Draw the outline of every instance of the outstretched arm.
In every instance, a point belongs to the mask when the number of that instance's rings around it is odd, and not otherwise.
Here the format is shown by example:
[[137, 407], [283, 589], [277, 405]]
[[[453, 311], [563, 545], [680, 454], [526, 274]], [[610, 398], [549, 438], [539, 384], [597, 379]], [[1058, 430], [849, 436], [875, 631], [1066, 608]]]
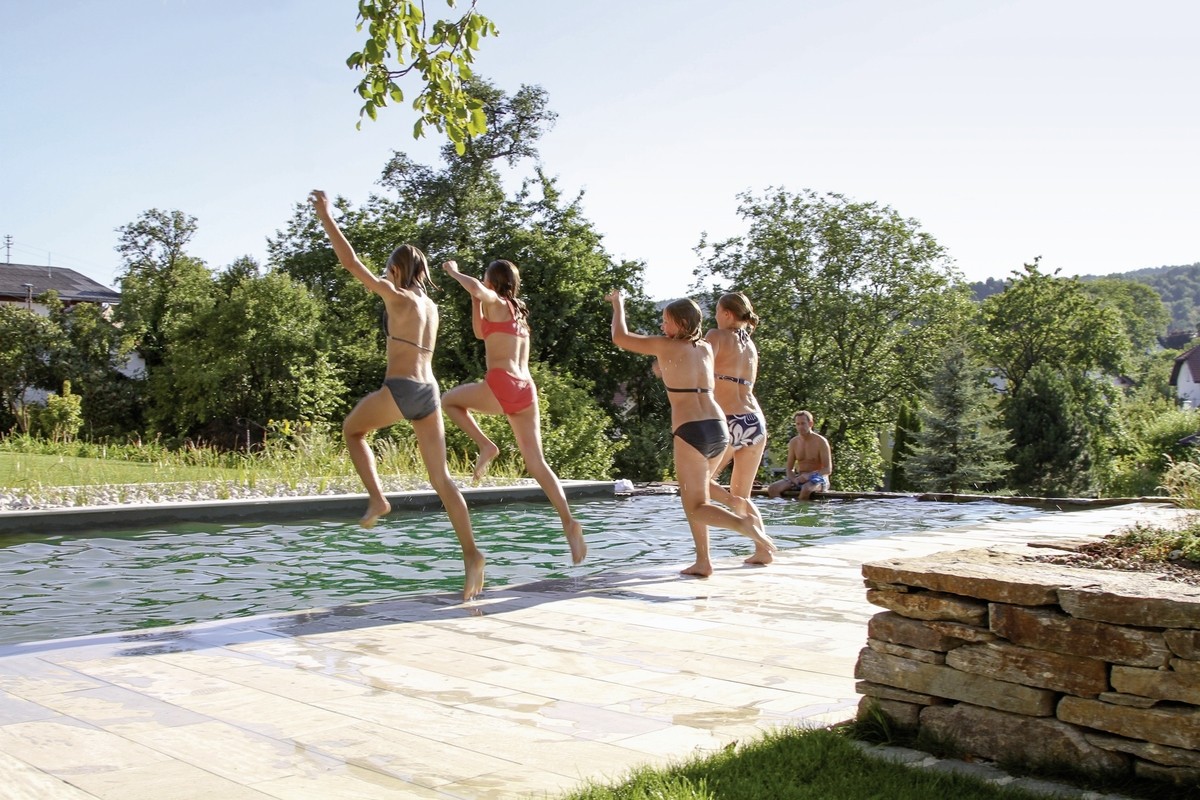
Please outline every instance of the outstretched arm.
[[459, 271], [455, 261], [449, 260], [442, 263], [443, 270], [461, 284], [477, 302], [499, 302], [499, 296], [477, 279]]
[[655, 337], [632, 333], [628, 329], [625, 316], [624, 299], [620, 289], [614, 289], [603, 298], [613, 304], [613, 315], [611, 327], [612, 341], [619, 347], [639, 354], [658, 355], [658, 345], [663, 337]]
[[472, 328], [475, 338], [480, 339], [484, 339], [482, 328], [482, 310], [480, 301], [472, 297]]
[[375, 275], [362, 264], [352, 247], [333, 218], [330, 200], [323, 190], [313, 190], [309, 196], [317, 216], [329, 239], [339, 262], [356, 278], [372, 291], [378, 293], [386, 287], [390, 287], [390, 283]]

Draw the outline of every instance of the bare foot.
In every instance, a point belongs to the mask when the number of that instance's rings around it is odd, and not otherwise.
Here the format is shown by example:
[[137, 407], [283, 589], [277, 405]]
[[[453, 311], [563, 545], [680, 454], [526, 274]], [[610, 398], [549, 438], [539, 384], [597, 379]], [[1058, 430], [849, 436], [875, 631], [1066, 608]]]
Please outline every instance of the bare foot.
[[755, 551], [753, 555], [744, 560], [743, 564], [752, 565], [766, 565], [772, 563], [774, 559], [771, 551], [761, 546], [756, 543]]
[[472, 600], [483, 592], [485, 559], [482, 553], [477, 552], [472, 558], [464, 557], [465, 571], [465, 579], [463, 595], [464, 602]]
[[567, 538], [571, 551], [572, 563], [577, 565], [583, 561], [587, 553], [587, 546], [582, 534], [582, 525], [576, 519], [572, 518], [564, 527], [564, 532]]
[[499, 449], [494, 443], [490, 442], [488, 444], [480, 448], [473, 473], [473, 480], [477, 483], [484, 477], [490, 463], [499, 453]]
[[359, 525], [363, 528], [372, 528], [377, 523], [378, 518], [389, 513], [391, 509], [390, 503], [384, 498], [379, 501], [370, 501], [366, 511], [360, 519]]
[[680, 571], [681, 574], [688, 575], [692, 575], [700, 577], [708, 577], [712, 575], [713, 569], [710, 561], [698, 561], [692, 565]]
[[[735, 496], [731, 505], [734, 510], [741, 518], [745, 529], [738, 531], [754, 540], [756, 547], [755, 558], [762, 553], [769, 553], [777, 550], [778, 548], [766, 533], [761, 514], [754, 503], [749, 499]], [[768, 561], [749, 561], [745, 563], [771, 563]]]

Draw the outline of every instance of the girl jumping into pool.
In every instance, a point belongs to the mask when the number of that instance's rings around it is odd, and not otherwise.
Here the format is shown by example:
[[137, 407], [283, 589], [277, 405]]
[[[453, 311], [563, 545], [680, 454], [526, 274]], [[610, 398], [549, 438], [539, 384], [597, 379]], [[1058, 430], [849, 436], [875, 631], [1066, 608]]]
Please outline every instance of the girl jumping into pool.
[[459, 271], [455, 261], [444, 261], [442, 268], [469, 292], [472, 298], [472, 322], [475, 335], [484, 341], [487, 370], [484, 382], [463, 384], [442, 395], [442, 405], [446, 413], [478, 446], [479, 452], [474, 473], [475, 481], [482, 478], [490, 461], [498, 455], [499, 449], [480, 428], [471, 414], [472, 410], [487, 414], [502, 414], [507, 417], [528, 472], [539, 484], [558, 513], [570, 548], [573, 564], [582, 563], [587, 551], [581, 525], [571, 512], [561, 483], [546, 461], [542, 450], [537, 392], [528, 368], [529, 344], [528, 311], [519, 297], [520, 277], [516, 265], [506, 260], [495, 260], [486, 268], [482, 282]]
[[713, 571], [709, 550], [708, 526], [713, 525], [736, 531], [752, 539], [758, 548], [773, 552], [777, 548], [764, 531], [760, 517], [747, 508], [739, 514], [716, 506], [710, 500], [710, 480], [729, 443], [729, 432], [722, 411], [713, 398], [713, 355], [711, 345], [701, 337], [702, 314], [698, 306], [688, 298], [675, 301], [664, 307], [661, 324], [662, 336], [650, 336], [632, 333], [627, 329], [622, 292], [617, 288], [604, 297], [613, 305], [612, 339], [617, 346], [635, 353], [655, 356], [666, 387], [671, 408], [675, 470], [684, 509], [695, 542], [696, 562], [680, 572], [707, 578]]
[[[757, 508], [750, 499], [753, 484], [767, 444], [766, 420], [753, 392], [758, 366], [757, 349], [751, 337], [759, 321], [747, 296], [739, 291], [723, 294], [718, 302], [715, 315], [717, 327], [708, 331], [705, 338], [713, 350], [714, 383], [714, 398], [724, 413], [730, 440], [713, 477], [733, 462], [728, 493], [714, 482], [713, 494], [739, 512], [748, 512], [758, 516]], [[757, 541], [754, 554], [745, 560], [747, 564], [769, 564], [774, 559], [770, 549]]]
[[463, 551], [465, 573], [463, 599], [468, 601], [482, 592], [485, 560], [474, 540], [470, 516], [463, 495], [451, 478], [447, 464], [443, 422], [439, 406], [439, 390], [431, 365], [439, 321], [438, 308], [425, 291], [430, 284], [426, 258], [421, 250], [409, 244], [399, 246], [388, 259], [384, 277], [373, 275], [362, 263], [332, 217], [330, 201], [322, 190], [314, 190], [309, 198], [342, 266], [384, 301], [387, 365], [383, 387], [361, 399], [344, 421], [343, 429], [350, 458], [369, 495], [368, 507], [359, 524], [368, 529], [391, 510], [380, 483], [373, 454], [366, 437], [371, 432], [407, 419], [412, 425], [430, 481], [446, 509]]

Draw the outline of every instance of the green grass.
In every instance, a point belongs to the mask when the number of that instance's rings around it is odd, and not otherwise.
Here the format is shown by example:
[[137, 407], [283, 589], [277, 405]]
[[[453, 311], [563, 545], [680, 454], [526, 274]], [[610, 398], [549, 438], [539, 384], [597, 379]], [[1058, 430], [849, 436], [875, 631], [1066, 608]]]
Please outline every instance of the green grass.
[[[971, 776], [898, 764], [864, 754], [851, 742], [855, 725], [837, 729], [791, 729], [769, 732], [749, 743], [727, 747], [723, 752], [662, 768], [640, 768], [619, 782], [607, 784], [591, 783], [584, 788], [562, 796], [559, 800], [928, 800], [942, 797], [957, 800], [1044, 800], [1048, 795], [1010, 786], [997, 786]], [[1130, 779], [1119, 786], [1096, 785], [1068, 772], [1043, 776], [1100, 792], [1116, 792], [1124, 796], [1176, 800], [1193, 797], [1194, 787], [1176, 787]]]
[[183, 481], [200, 482], [236, 480], [244, 476], [244, 471], [230, 468], [195, 466], [43, 454], [0, 452], [0, 487], [11, 489], [34, 490], [49, 486], [93, 486], [102, 485], [160, 483]]
[[[345, 491], [362, 491], [340, 435], [307, 427], [270, 438], [261, 449], [246, 453], [191, 446], [171, 450], [156, 441], [110, 444], [82, 442], [54, 443], [22, 436], [10, 436], [0, 441], [0, 491], [16, 492], [55, 502], [62, 499], [61, 488], [72, 487], [69, 504], [79, 505], [100, 494], [100, 487], [134, 487], [152, 484], [223, 485], [227, 489], [214, 492], [214, 496], [227, 496], [229, 484], [250, 488], [317, 486], [338, 487]], [[379, 474], [385, 479], [400, 479], [405, 486], [424, 485], [427, 475], [414, 439], [378, 436], [373, 443]], [[523, 477], [518, 459], [495, 460], [487, 473], [492, 481], [514, 481]], [[474, 464], [469, 458], [450, 455], [450, 473], [462, 479], [470, 475]]]
[[846, 735], [829, 729], [793, 729], [768, 733], [758, 740], [700, 759], [662, 769], [642, 768], [620, 783], [608, 786], [594, 785], [564, 796], [562, 800], [868, 800], [925, 800], [951, 797], [957, 800], [1030, 800], [1044, 796], [990, 785], [966, 776], [902, 766], [869, 757], [856, 748]]

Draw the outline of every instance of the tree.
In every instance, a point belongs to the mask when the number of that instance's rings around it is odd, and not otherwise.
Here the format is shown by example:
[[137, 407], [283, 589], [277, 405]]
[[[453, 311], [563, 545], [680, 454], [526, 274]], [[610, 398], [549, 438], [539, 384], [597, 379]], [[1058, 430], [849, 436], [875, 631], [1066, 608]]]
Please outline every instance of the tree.
[[1037, 496], [1087, 496], [1092, 490], [1090, 435], [1084, 411], [1068, 378], [1047, 363], [1041, 363], [1029, 370], [1005, 409], [1013, 445], [1009, 455], [1013, 468], [1010, 482], [1018, 491]]
[[749, 226], [746, 234], [713, 244], [702, 241], [696, 251], [705, 262], [695, 271], [698, 290], [711, 281], [714, 295], [734, 289], [748, 293], [762, 322], [755, 335], [761, 360], [756, 392], [774, 430], [787, 430], [792, 414], [801, 407], [811, 410], [834, 451], [836, 484], [847, 489], [876, 487], [883, 473], [877, 432], [893, 424], [905, 399], [918, 395], [943, 346], [952, 335], [960, 335], [971, 307], [966, 288], [953, 270], [943, 248], [913, 220], [877, 203], [857, 202], [840, 195], [770, 189], [762, 197], [744, 193], [738, 211]]
[[132, 223], [116, 228], [120, 238], [116, 249], [124, 259], [124, 270], [120, 277], [121, 299], [115, 313], [124, 330], [132, 337], [149, 370], [161, 364], [170, 334], [179, 321], [205, 306], [211, 301], [212, 275], [202, 261], [188, 256], [184, 249], [197, 230], [196, 219], [179, 211], [166, 212], [151, 208]]
[[[367, 27], [369, 35], [362, 49], [351, 54], [346, 63], [349, 68], [365, 72], [355, 90], [365, 102], [360, 112], [359, 128], [364, 115], [374, 120], [379, 109], [393, 102], [404, 102], [404, 92], [397, 81], [416, 70], [424, 84], [411, 105], [420, 114], [412, 132], [415, 139], [422, 137], [426, 124], [446, 134], [459, 153], [463, 153], [468, 139], [482, 134], [488, 129], [482, 103], [462, 87], [473, 75], [471, 68], [481, 38], [498, 35], [497, 27], [487, 18], [476, 12], [476, 0], [471, 0], [468, 10], [456, 20], [435, 19], [430, 29], [423, 0], [359, 0], [356, 31]], [[399, 68], [391, 69], [386, 65], [394, 59]], [[447, 5], [454, 9], [456, 0], [447, 0]]]
[[57, 302], [48, 305], [50, 318], [65, 334], [62, 348], [53, 359], [56, 383], [70, 382], [79, 401], [82, 415], [90, 436], [105, 436], [118, 435], [140, 430], [144, 411], [144, 398], [138, 388], [140, 382], [123, 374], [121, 368], [128, 360], [133, 350], [133, 340], [124, 330], [113, 323], [108, 310], [95, 303], [79, 303], [69, 307]]
[[941, 367], [934, 376], [926, 404], [920, 413], [921, 427], [914, 435], [915, 442], [904, 466], [907, 479], [922, 491], [959, 493], [968, 490], [981, 490], [994, 484], [1003, 478], [1008, 469], [1004, 454], [1009, 445], [1007, 434], [999, 422], [994, 404], [995, 392], [989, 384], [986, 370], [973, 362], [964, 346], [958, 345], [948, 349]]
[[914, 487], [908, 477], [906, 462], [912, 450], [914, 437], [921, 429], [918, 403], [911, 401], [903, 403], [900, 407], [894, 431], [891, 451], [890, 476], [887, 486], [891, 491], [905, 491], [910, 490]]
[[0, 391], [5, 409], [11, 414], [22, 433], [30, 429], [30, 414], [25, 402], [26, 391], [35, 388], [51, 389], [55, 386], [51, 362], [53, 354], [61, 350], [66, 340], [61, 330], [53, 321], [17, 304], [0, 303]]
[[1102, 278], [1081, 283], [1086, 293], [1099, 300], [1103, 307], [1119, 315], [1132, 349], [1135, 353], [1145, 353], [1157, 347], [1158, 337], [1166, 332], [1170, 319], [1170, 314], [1157, 291], [1146, 285], [1136, 281], [1111, 278]]
[[323, 322], [320, 306], [304, 287], [282, 273], [257, 274], [243, 269], [241, 278], [207, 308], [191, 317], [173, 336], [157, 380], [152, 385], [154, 419], [162, 430], [178, 435], [199, 435], [228, 444], [248, 438], [260, 439], [270, 419], [308, 421], [325, 420], [340, 410], [343, 387], [321, 342]]
[[1067, 375], [1081, 375], [1091, 371], [1119, 374], [1127, 356], [1129, 344], [1122, 328], [1122, 320], [1086, 291], [1079, 279], [1065, 279], [1043, 272], [1036, 258], [1033, 263], [1024, 265], [1024, 274], [1015, 271], [1005, 291], [984, 299], [981, 308], [983, 322], [978, 347], [986, 362], [997, 368], [1007, 384], [1007, 390], [1014, 395], [1019, 392], [1026, 375], [1033, 368], [1043, 364]]

